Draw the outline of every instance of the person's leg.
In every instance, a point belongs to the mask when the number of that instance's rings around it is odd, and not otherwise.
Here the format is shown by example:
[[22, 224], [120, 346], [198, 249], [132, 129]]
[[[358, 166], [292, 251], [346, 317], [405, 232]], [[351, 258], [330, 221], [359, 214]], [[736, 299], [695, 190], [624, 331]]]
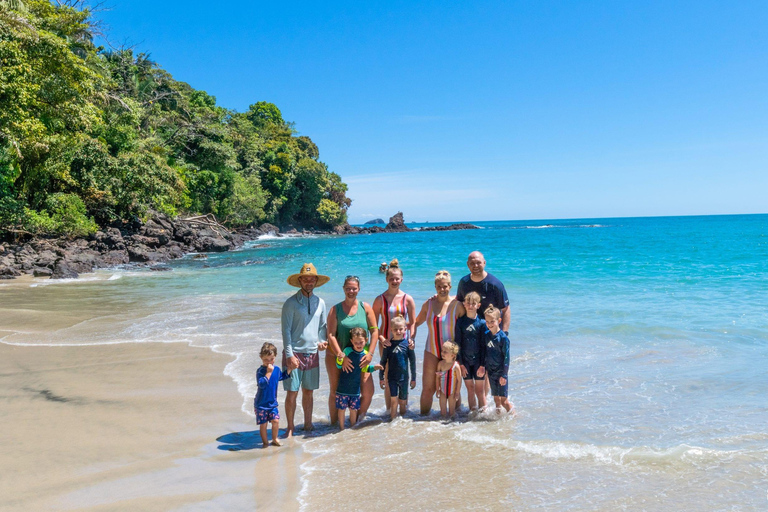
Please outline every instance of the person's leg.
[[447, 405], [448, 401], [448, 396], [447, 398], [445, 394], [441, 394], [439, 398], [439, 402], [441, 414], [442, 418], [447, 416], [448, 409]]
[[498, 396], [493, 396], [494, 400], [496, 409], [496, 412], [500, 414], [502, 406], [502, 397]]
[[477, 409], [477, 400], [475, 394], [474, 383], [473, 379], [469, 378], [464, 380], [465, 386], [467, 390], [468, 400], [468, 405], [471, 411]]
[[297, 399], [298, 391], [286, 391], [285, 407], [287, 424], [286, 436], [290, 438], [293, 434], [295, 429], [294, 420], [295, 412], [297, 404]]
[[307, 389], [302, 389], [302, 405], [304, 416], [304, 431], [307, 432], [314, 430], [312, 418], [313, 410], [313, 390]]
[[392, 420], [396, 419], [398, 407], [397, 409], [398, 399], [396, 395], [390, 399], [390, 405], [389, 409], [390, 415], [390, 419]]
[[279, 429], [279, 421], [277, 420], [273, 420], [272, 423], [272, 439], [271, 444], [274, 446], [281, 446], [281, 444], [278, 439]]
[[486, 407], [485, 379], [480, 379], [472, 381], [473, 391], [471, 391], [475, 394], [477, 401], [478, 406], [481, 410]]
[[424, 356], [422, 378], [422, 389], [420, 403], [420, 415], [427, 415], [430, 413], [435, 392], [435, 375], [438, 359], [436, 356], [428, 352], [424, 352]]
[[384, 388], [385, 400], [385, 405], [387, 409], [387, 412], [390, 412], [390, 407], [392, 402], [391, 400], [392, 396], [389, 387], [388, 382], [386, 379], [386, 373], [385, 375], [385, 384]]
[[374, 387], [373, 380], [370, 373], [364, 372], [361, 375], [361, 389], [360, 408], [358, 412], [358, 417], [360, 420], [364, 419], [373, 397], [374, 393]]
[[337, 409], [336, 412], [336, 422], [338, 425], [340, 430], [344, 430], [345, 426], [345, 409]]
[[[400, 415], [403, 416], [406, 414], [407, 410], [407, 399], [405, 400], [399, 400], [399, 403]], [[394, 408], [394, 403], [393, 406]]]
[[350, 409], [349, 414], [350, 412], [350, 427], [354, 426], [357, 423], [359, 415], [359, 411], [357, 410]]
[[329, 349], [326, 352], [325, 363], [327, 371], [329, 383], [329, 396], [328, 401], [329, 415], [332, 426], [338, 422], [338, 416], [336, 411], [335, 398], [337, 388], [339, 379], [339, 374], [340, 370], [336, 367], [336, 359]]
[[448, 413], [450, 418], [454, 418], [457, 408], [458, 404], [460, 404], [460, 400], [455, 398], [453, 399], [448, 400]]
[[260, 430], [260, 434], [263, 448], [267, 448], [269, 445], [269, 443], [267, 435], [267, 424], [266, 422], [259, 425]]

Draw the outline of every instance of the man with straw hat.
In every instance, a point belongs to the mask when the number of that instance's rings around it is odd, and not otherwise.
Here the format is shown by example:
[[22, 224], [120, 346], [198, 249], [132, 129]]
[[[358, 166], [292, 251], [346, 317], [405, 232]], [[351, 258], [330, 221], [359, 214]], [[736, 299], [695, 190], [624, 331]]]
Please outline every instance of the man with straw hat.
[[284, 381], [284, 388], [287, 392], [285, 406], [288, 425], [286, 436], [290, 437], [295, 433], [294, 417], [297, 405], [297, 397], [300, 387], [302, 391], [302, 406], [304, 413], [304, 432], [313, 430], [312, 418], [313, 406], [313, 391], [319, 387], [319, 359], [318, 350], [325, 350], [327, 346], [327, 331], [326, 324], [327, 312], [325, 302], [313, 293], [314, 288], [324, 285], [331, 279], [327, 276], [318, 274], [312, 263], [304, 263], [299, 272], [288, 277], [287, 284], [301, 289], [297, 293], [289, 298], [282, 307], [281, 328], [284, 351], [283, 367], [292, 370], [291, 378]]

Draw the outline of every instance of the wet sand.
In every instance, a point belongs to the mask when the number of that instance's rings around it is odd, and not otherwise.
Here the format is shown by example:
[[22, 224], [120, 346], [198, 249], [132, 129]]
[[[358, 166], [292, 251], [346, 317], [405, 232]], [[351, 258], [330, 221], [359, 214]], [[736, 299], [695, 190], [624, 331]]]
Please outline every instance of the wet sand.
[[233, 381], [221, 373], [232, 357], [180, 344], [156, 343], [74, 347], [35, 347], [0, 344], [0, 433], [3, 448], [0, 452], [0, 508], [11, 511], [52, 510], [298, 510], [300, 464], [305, 460], [299, 441], [287, 441], [282, 448], [259, 449], [256, 422], [241, 411], [242, 400]]

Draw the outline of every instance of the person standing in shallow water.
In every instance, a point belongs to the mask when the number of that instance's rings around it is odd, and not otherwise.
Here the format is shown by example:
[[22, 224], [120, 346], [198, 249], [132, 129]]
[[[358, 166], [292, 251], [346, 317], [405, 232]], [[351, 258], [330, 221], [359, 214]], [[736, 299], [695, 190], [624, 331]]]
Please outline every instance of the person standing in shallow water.
[[304, 414], [304, 432], [313, 431], [312, 415], [313, 411], [313, 391], [319, 388], [319, 351], [325, 350], [327, 346], [326, 304], [313, 293], [314, 288], [321, 286], [330, 280], [329, 276], [319, 275], [312, 263], [305, 263], [297, 274], [290, 275], [286, 280], [289, 285], [300, 288], [298, 292], [285, 301], [282, 308], [281, 329], [283, 344], [283, 367], [292, 370], [290, 380], [284, 380], [284, 388], [287, 392], [285, 405], [288, 427], [286, 433], [288, 437], [292, 436], [295, 430], [294, 419], [299, 388], [302, 392], [302, 406]]
[[[399, 316], [406, 321], [406, 336], [409, 340], [409, 348], [414, 349], [413, 338], [408, 334], [415, 330], [414, 322], [416, 317], [415, 310], [415, 302], [412, 297], [400, 289], [403, 278], [403, 272], [396, 258], [389, 263], [386, 272], [386, 281], [388, 285], [388, 289], [374, 300], [372, 308], [379, 325], [380, 356], [383, 352], [383, 348], [389, 347], [392, 336], [391, 321]], [[385, 405], [388, 411], [391, 404], [389, 387], [385, 385]]]
[[[424, 353], [422, 377], [422, 390], [420, 404], [420, 411], [423, 416], [430, 413], [436, 391], [436, 385], [435, 374], [438, 362], [442, 357], [441, 352], [443, 343], [454, 339], [454, 330], [457, 317], [464, 314], [463, 305], [450, 295], [451, 285], [451, 276], [449, 272], [442, 270], [435, 274], [435, 283], [436, 295], [426, 301], [423, 305], [419, 314], [415, 320], [416, 327], [426, 322], [428, 329], [427, 342]], [[415, 338], [415, 328], [412, 336]]]
[[[328, 314], [327, 324], [328, 340], [330, 349], [326, 352], [326, 365], [330, 385], [329, 402], [329, 413], [332, 425], [338, 422], [335, 398], [340, 372], [350, 372], [352, 368], [352, 361], [344, 354], [344, 350], [351, 345], [350, 330], [354, 327], [360, 327], [370, 332], [370, 344], [365, 347], [365, 354], [358, 366], [362, 368], [370, 365], [378, 340], [378, 331], [374, 314], [370, 305], [357, 299], [360, 288], [360, 281], [358, 277], [350, 275], [346, 277], [342, 287], [346, 298], [331, 308]], [[358, 421], [363, 419], [370, 405], [374, 392], [374, 384], [369, 373], [363, 373], [361, 377], [361, 400]], [[340, 361], [341, 371], [337, 367], [337, 357]]]

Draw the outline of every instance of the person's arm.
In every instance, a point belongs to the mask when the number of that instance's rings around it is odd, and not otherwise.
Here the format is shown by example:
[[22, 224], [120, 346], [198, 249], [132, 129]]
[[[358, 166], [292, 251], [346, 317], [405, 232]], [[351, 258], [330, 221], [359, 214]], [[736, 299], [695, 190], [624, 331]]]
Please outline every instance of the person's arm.
[[455, 369], [452, 373], [452, 378], [454, 382], [454, 392], [453, 396], [457, 399], [460, 397], [461, 391], [461, 385], [462, 375], [460, 369]]
[[390, 346], [386, 346], [388, 347], [384, 347], [382, 354], [380, 363], [382, 367], [380, 371], [379, 380], [383, 383], [385, 379], [384, 368], [386, 366], [389, 356]]
[[256, 375], [257, 381], [257, 386], [260, 388], [265, 388], [268, 386], [269, 382], [265, 375], [266, 375], [266, 371], [261, 368], [263, 367], [260, 367], [257, 371]]
[[298, 368], [298, 359], [294, 356], [293, 351], [292, 329], [293, 325], [293, 312], [290, 302], [294, 297], [290, 297], [283, 305], [281, 315], [281, 330], [283, 346], [286, 359], [286, 363], [289, 369]]
[[459, 351], [457, 356], [457, 360], [464, 374], [466, 372], [465, 363], [463, 356], [464, 331], [461, 327], [461, 317], [457, 317], [454, 326], [454, 341], [457, 345], [459, 347]]
[[368, 326], [370, 333], [370, 345], [368, 351], [369, 351], [361, 360], [360, 367], [363, 368], [367, 366], [371, 363], [378, 339], [378, 328], [376, 325], [376, 319], [371, 306], [366, 303], [363, 303], [366, 315]]
[[509, 331], [509, 327], [511, 323], [511, 310], [509, 306], [502, 309], [502, 315], [501, 328], [507, 335]]
[[410, 323], [406, 326], [407, 330], [411, 335], [409, 338], [409, 347], [414, 350], [415, 346], [416, 319], [415, 306], [415, 301], [410, 295], [406, 295], [406, 306], [407, 316], [409, 320], [410, 318]]
[[[408, 356], [410, 365], [411, 375], [411, 379], [410, 377], [411, 382], [415, 384], [416, 380], [416, 357], [415, 350], [411, 349], [408, 349]], [[412, 390], [413, 388], [415, 386], [412, 386]]]
[[413, 328], [411, 334], [412, 338], [415, 340], [417, 328], [426, 321], [427, 314], [428, 308], [429, 300], [423, 304], [419, 314], [416, 318], [413, 323]]
[[321, 298], [319, 305], [322, 309], [320, 315], [319, 325], [318, 330], [318, 350], [322, 351], [326, 349], [328, 345], [327, 326], [327, 314], [325, 302]]
[[346, 347], [342, 353], [341, 357], [336, 357], [336, 365], [338, 369], [342, 369], [346, 374], [352, 371], [353, 366], [349, 357], [349, 355], [353, 349], [352, 347]]
[[502, 345], [503, 355], [503, 362], [504, 360], [503, 371], [506, 376], [509, 372], [510, 358], [510, 342], [507, 336], [505, 334]]
[[485, 367], [486, 363], [486, 348], [485, 337], [486, 325], [484, 320], [481, 320], [478, 327], [478, 333], [476, 333], [479, 349], [479, 368], [478, 366], [477, 376], [481, 378], [485, 376], [486, 371]]
[[279, 369], [279, 367], [274, 367], [280, 370], [280, 377], [279, 377], [278, 381], [286, 380], [286, 379], [290, 378], [292, 369], [290, 369], [289, 368], [287, 372], [283, 372], [282, 369]]
[[[381, 320], [386, 312], [382, 312], [382, 302], [381, 295], [377, 296], [372, 305], [372, 309], [374, 314], [375, 322], [376, 325], [380, 325]], [[379, 335], [378, 338], [379, 343], [381, 343], [382, 347], [386, 347], [390, 345], [389, 341], [384, 338], [384, 336]]]
[[440, 386], [440, 380], [439, 376], [436, 370], [435, 375], [435, 383], [436, 395], [439, 399], [441, 395]]

